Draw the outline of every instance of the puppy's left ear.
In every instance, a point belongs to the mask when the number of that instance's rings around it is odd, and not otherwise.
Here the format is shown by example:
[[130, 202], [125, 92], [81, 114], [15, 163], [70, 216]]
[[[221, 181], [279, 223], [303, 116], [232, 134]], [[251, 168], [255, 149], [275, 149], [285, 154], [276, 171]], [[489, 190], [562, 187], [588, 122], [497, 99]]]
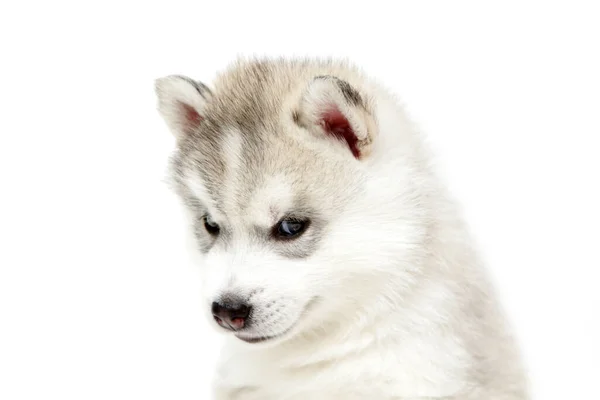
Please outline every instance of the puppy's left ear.
[[159, 112], [176, 138], [180, 139], [190, 135], [201, 124], [204, 119], [204, 111], [207, 103], [210, 99], [212, 95], [210, 89], [205, 85], [200, 82], [195, 81], [187, 77], [178, 75], [173, 75], [160, 78], [155, 81], [155, 89], [158, 100], [158, 108]]
[[347, 147], [355, 158], [362, 159], [370, 153], [373, 140], [377, 129], [375, 121], [366, 98], [347, 82], [334, 76], [318, 76], [311, 81], [302, 96], [299, 107], [299, 112], [294, 114], [294, 118], [298, 124], [325, 138], [334, 138]]

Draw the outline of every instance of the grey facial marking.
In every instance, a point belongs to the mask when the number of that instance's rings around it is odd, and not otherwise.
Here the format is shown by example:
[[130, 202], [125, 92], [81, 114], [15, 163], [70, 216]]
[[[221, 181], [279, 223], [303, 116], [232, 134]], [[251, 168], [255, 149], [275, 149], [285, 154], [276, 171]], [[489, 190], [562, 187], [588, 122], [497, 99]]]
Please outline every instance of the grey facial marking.
[[[213, 132], [207, 136], [195, 132], [182, 140], [179, 141], [177, 151], [171, 160], [171, 169], [179, 192], [186, 190], [187, 183], [185, 179], [189, 176], [197, 176], [201, 177], [208, 194], [212, 199], [217, 199], [221, 188], [218, 182], [221, 182], [225, 174], [225, 165], [220, 156], [219, 145], [219, 136], [218, 132]], [[204, 131], [213, 129], [208, 121], [204, 120], [202, 130]]]
[[317, 251], [321, 242], [323, 236], [323, 232], [326, 226], [325, 221], [322, 217], [309, 206], [310, 201], [300, 193], [294, 200], [294, 206], [293, 208], [295, 215], [290, 215], [290, 217], [297, 217], [303, 219], [307, 219], [310, 221], [307, 230], [295, 239], [281, 241], [279, 240], [272, 240], [271, 245], [274, 251], [283, 257], [299, 259], [308, 258]]
[[208, 232], [205, 227], [201, 215], [199, 215], [194, 222], [194, 232], [201, 251], [205, 254], [213, 248], [217, 246], [222, 249], [226, 249], [232, 244], [232, 232], [225, 226], [220, 226], [218, 234], [214, 235]]
[[200, 250], [203, 254], [209, 253], [208, 252], [214, 245], [215, 239], [208, 237], [209, 235], [206, 231], [202, 223], [196, 222], [194, 225], [194, 234]]
[[192, 229], [201, 253], [205, 254], [213, 248], [217, 244], [226, 247], [230, 244], [232, 236], [230, 230], [226, 227], [220, 227], [219, 233], [217, 235], [213, 235], [208, 232], [205, 227], [203, 218], [207, 213], [206, 205], [202, 204], [185, 184], [179, 184], [176, 188], [178, 193], [184, 204], [191, 212], [194, 216], [192, 223]]
[[311, 221], [309, 228], [297, 238], [283, 240], [272, 237], [272, 227], [266, 228], [254, 226], [250, 228], [249, 236], [252, 244], [262, 247], [264, 246], [268, 247], [275, 253], [287, 258], [307, 258], [313, 254], [318, 248], [322, 236], [320, 232], [320, 221], [315, 222]]

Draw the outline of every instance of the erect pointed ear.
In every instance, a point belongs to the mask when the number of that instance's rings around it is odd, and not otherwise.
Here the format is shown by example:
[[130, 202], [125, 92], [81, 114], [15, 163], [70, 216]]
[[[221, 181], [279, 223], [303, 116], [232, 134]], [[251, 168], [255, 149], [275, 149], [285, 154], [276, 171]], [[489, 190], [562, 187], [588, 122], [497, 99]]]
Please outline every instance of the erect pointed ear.
[[166, 76], [155, 81], [155, 89], [158, 99], [158, 109], [173, 134], [179, 139], [188, 135], [196, 129], [201, 123], [204, 118], [203, 114], [206, 104], [210, 100], [211, 92], [207, 86], [201, 83], [184, 76], [176, 75]]
[[346, 144], [356, 159], [361, 159], [368, 155], [371, 149], [371, 145], [376, 131], [376, 124], [365, 98], [347, 82], [332, 76], [318, 76], [311, 81], [302, 96], [299, 107], [299, 112], [293, 116], [296, 122], [319, 135], [323, 135], [335, 138]]

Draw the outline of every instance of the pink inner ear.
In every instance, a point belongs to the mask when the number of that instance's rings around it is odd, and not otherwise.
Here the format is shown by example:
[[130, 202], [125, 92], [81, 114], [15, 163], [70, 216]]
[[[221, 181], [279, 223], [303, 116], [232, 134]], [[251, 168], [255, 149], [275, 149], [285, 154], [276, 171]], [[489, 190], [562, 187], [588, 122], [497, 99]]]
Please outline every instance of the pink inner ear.
[[185, 118], [186, 119], [186, 123], [191, 126], [197, 126], [203, 119], [203, 118], [193, 107], [189, 105], [184, 103], [180, 103], [183, 109]]
[[335, 106], [325, 111], [321, 116], [322, 120], [322, 124], [326, 132], [336, 137], [337, 138], [345, 140], [355, 158], [360, 158], [360, 152], [357, 146], [358, 140], [348, 120]]

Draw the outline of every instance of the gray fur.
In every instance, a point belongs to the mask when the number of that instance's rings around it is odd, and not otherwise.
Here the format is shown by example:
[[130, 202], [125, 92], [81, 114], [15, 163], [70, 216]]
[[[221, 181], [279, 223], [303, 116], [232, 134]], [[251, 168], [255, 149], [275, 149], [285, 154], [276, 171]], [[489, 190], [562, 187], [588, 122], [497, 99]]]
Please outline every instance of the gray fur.
[[[238, 64], [217, 78], [211, 93], [211, 99], [202, 113], [203, 121], [194, 133], [179, 141], [177, 149], [172, 159], [172, 176], [178, 192], [190, 203], [198, 202], [190, 192], [184, 178], [189, 173], [200, 175], [211, 198], [218, 200], [223, 196], [223, 183], [226, 176], [224, 138], [226, 132], [237, 132], [242, 143], [241, 163], [237, 204], [242, 213], [257, 188], [264, 184], [266, 178], [280, 173], [294, 178], [294, 187], [298, 194], [304, 197], [297, 204], [297, 211], [301, 207], [306, 215], [313, 214], [322, 207], [306, 196], [313, 192], [322, 191], [328, 181], [348, 179], [344, 166], [324, 157], [320, 152], [306, 146], [288, 128], [294, 111], [286, 111], [283, 104], [291, 91], [300, 90], [320, 73], [334, 71], [342, 66], [332, 62], [324, 62], [315, 66], [304, 62], [279, 60], [275, 62], [260, 61]], [[297, 242], [274, 246], [280, 254], [295, 258], [307, 257], [315, 251], [321, 236], [320, 232], [327, 224], [322, 217], [313, 221], [311, 234]], [[326, 79], [334, 79], [346, 99], [353, 104], [362, 104], [361, 95], [344, 80], [327, 75]], [[206, 252], [215, 244], [208, 240], [201, 240], [201, 250]], [[252, 240], [266, 240], [268, 234], [256, 230]], [[183, 77], [196, 87], [207, 88], [207, 86], [192, 79]], [[344, 196], [340, 194], [337, 208], [344, 205]], [[216, 200], [216, 207], [223, 213], [220, 202]], [[198, 227], [197, 232], [201, 235], [202, 227]]]
[[339, 88], [347, 102], [352, 105], [357, 106], [362, 106], [363, 102], [361, 97], [359, 93], [347, 82], [343, 80], [333, 76], [318, 76], [314, 79], [330, 79], [334, 81]]

